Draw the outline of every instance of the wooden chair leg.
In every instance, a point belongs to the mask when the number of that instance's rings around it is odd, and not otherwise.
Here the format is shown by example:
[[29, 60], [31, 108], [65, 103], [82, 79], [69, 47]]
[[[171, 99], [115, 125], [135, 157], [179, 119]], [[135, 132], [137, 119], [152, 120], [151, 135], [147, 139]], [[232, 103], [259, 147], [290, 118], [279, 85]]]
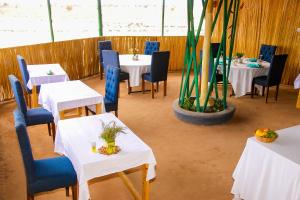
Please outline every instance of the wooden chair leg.
[[255, 85], [252, 81], [251, 92], [251, 98], [253, 98], [254, 93], [254, 89]]
[[145, 89], [145, 81], [142, 77], [142, 91], [144, 95]]
[[48, 131], [49, 136], [51, 136], [51, 132], [50, 123], [47, 123]]
[[127, 82], [128, 84], [128, 94], [132, 93], [131, 92], [130, 82], [128, 78]]
[[265, 94], [265, 86], [263, 86], [262, 92], [262, 96], [266, 95]]
[[156, 82], [156, 92], [159, 92], [159, 82]]
[[56, 132], [55, 128], [55, 124], [53, 121], [51, 124], [52, 131], [53, 143], [55, 140]]
[[269, 86], [267, 86], [267, 90], [265, 99], [265, 103], [267, 103], [269, 92]]
[[151, 82], [151, 89], [152, 99], [154, 99], [154, 84], [155, 83]]
[[279, 89], [279, 85], [277, 85], [276, 88], [275, 101], [277, 101]]
[[85, 115], [88, 116], [89, 114], [88, 108], [86, 106], [85, 108]]
[[71, 191], [72, 189], [72, 200], [77, 200], [78, 198], [78, 184], [77, 184], [73, 186], [72, 185]]
[[68, 198], [69, 196], [69, 187], [65, 187], [66, 195]]
[[164, 96], [168, 95], [167, 94], [167, 80], [164, 80]]
[[100, 80], [104, 79], [103, 78], [103, 67], [100, 63]]
[[118, 117], [118, 110], [115, 111], [115, 116]]

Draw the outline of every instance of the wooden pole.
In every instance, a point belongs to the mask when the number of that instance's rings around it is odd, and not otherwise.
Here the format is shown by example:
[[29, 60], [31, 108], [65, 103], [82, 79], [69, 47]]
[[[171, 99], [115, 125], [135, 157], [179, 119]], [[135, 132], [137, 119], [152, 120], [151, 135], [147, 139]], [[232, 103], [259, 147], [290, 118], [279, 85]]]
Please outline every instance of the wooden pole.
[[212, 26], [213, 12], [212, 14], [213, 8], [213, 0], [206, 0], [208, 1], [207, 6], [205, 17], [205, 32], [203, 50], [203, 60], [202, 64], [201, 83], [201, 90], [200, 105], [203, 106], [205, 101], [206, 96], [208, 89], [209, 69], [209, 60], [210, 48], [211, 38]]

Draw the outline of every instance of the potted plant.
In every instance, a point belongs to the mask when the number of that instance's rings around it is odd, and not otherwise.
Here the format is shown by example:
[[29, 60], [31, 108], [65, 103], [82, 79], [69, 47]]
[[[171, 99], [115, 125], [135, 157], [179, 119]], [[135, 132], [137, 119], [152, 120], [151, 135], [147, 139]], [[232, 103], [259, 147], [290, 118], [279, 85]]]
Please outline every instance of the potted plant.
[[100, 149], [100, 153], [107, 154], [109, 154], [108, 155], [117, 153], [117, 152], [121, 150], [116, 146], [115, 142], [116, 138], [120, 133], [124, 133], [125, 127], [118, 126], [115, 121], [112, 121], [107, 124], [106, 125], [103, 121], [102, 123], [103, 131], [100, 136], [105, 142], [105, 147]]
[[244, 55], [244, 53], [237, 52], [236, 54], [237, 60], [238, 58], [238, 63], [242, 63], [242, 58]]

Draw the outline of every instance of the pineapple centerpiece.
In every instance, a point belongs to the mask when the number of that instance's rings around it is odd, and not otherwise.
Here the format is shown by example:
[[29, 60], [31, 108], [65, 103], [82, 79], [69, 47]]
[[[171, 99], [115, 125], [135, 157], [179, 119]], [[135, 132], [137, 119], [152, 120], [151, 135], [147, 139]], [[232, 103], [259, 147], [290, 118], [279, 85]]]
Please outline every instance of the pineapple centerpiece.
[[278, 136], [278, 134], [274, 131], [268, 128], [263, 128], [261, 129], [257, 129], [255, 132], [255, 136], [258, 141], [264, 142], [266, 143], [270, 143], [276, 140]]

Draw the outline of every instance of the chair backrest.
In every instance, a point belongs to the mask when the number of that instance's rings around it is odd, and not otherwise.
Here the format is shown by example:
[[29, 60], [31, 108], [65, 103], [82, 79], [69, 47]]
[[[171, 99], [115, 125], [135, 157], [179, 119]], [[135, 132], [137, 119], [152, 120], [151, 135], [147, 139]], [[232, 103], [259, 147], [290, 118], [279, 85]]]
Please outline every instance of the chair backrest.
[[20, 71], [22, 76], [22, 79], [24, 83], [25, 87], [27, 91], [32, 91], [28, 88], [27, 87], [27, 83], [29, 80], [29, 74], [27, 69], [27, 65], [25, 60], [21, 55], [17, 55], [17, 59], [19, 66]]
[[262, 55], [262, 60], [266, 61], [270, 63], [272, 59], [272, 58], [275, 54], [277, 46], [268, 45], [262, 44], [260, 50], [260, 55]]
[[274, 55], [271, 62], [269, 71], [267, 81], [269, 86], [272, 86], [280, 84], [281, 80], [281, 79], [285, 65], [288, 55], [286, 54], [282, 55]]
[[120, 67], [119, 60], [119, 53], [117, 51], [109, 50], [104, 50], [102, 51], [103, 59], [103, 66], [105, 71], [108, 67], [114, 66], [112, 67], [118, 67], [118, 68]]
[[120, 68], [116, 67], [109, 67], [106, 72], [106, 76], [105, 91], [105, 99], [109, 100], [111, 103], [118, 104], [119, 83], [120, 81]]
[[27, 115], [27, 107], [23, 92], [21, 84], [19, 80], [13, 75], [8, 75], [11, 86], [12, 87], [16, 102], [20, 111], [21, 111], [25, 118]]
[[27, 182], [28, 185], [33, 182], [34, 182], [35, 177], [34, 173], [35, 169], [34, 164], [34, 158], [33, 158], [31, 146], [29, 138], [27, 133], [26, 126], [26, 125], [23, 114], [21, 113], [19, 109], [15, 109], [14, 114], [15, 128], [21, 153], [23, 160]]
[[159, 81], [167, 80], [168, 68], [169, 64], [170, 52], [168, 51], [165, 51], [161, 52], [153, 52], [152, 56], [151, 65], [151, 70], [150, 72], [152, 79], [154, 82]]
[[105, 41], [99, 41], [98, 44], [99, 53], [100, 63], [103, 63], [103, 59], [102, 50], [112, 50], [112, 42], [109, 40]]
[[145, 43], [144, 54], [147, 55], [152, 55], [153, 52], [159, 51], [160, 45], [160, 43], [156, 41], [146, 41]]

